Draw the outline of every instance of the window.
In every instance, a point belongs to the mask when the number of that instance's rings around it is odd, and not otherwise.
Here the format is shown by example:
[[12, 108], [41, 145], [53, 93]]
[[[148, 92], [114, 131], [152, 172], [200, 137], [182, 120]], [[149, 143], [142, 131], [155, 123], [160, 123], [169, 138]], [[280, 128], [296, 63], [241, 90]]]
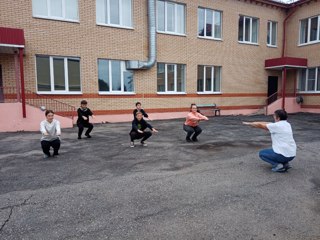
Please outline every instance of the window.
[[240, 42], [247, 43], [254, 43], [254, 44], [258, 43], [258, 30], [259, 20], [256, 18], [244, 16], [240, 16], [239, 21], [239, 30], [238, 39]]
[[42, 93], [81, 93], [80, 68], [80, 58], [73, 58], [45, 56], [36, 56], [37, 90]]
[[36, 17], [52, 19], [61, 20], [74, 21], [78, 21], [79, 19], [78, 6], [78, 0], [32, 0], [33, 16]]
[[270, 46], [277, 46], [277, 22], [269, 21], [268, 21], [268, 26], [267, 41], [267, 45]]
[[216, 39], [221, 39], [222, 29], [222, 12], [209, 9], [202, 8], [198, 8], [198, 36], [211, 38]]
[[221, 67], [219, 66], [208, 66], [198, 65], [197, 89], [197, 92], [202, 93], [214, 93], [221, 92]]
[[300, 44], [306, 44], [311, 43], [320, 42], [320, 16], [316, 16], [316, 17], [307, 18], [307, 19], [300, 20]]
[[125, 61], [113, 60], [102, 59], [98, 59], [98, 77], [99, 93], [133, 93], [134, 91], [133, 72], [126, 69], [125, 65]]
[[185, 5], [167, 1], [158, 0], [157, 3], [157, 30], [160, 32], [176, 34], [185, 34]]
[[132, 0], [96, 0], [96, 18], [97, 24], [113, 26], [128, 27], [132, 27]]
[[298, 78], [299, 80], [298, 84], [298, 88], [300, 92], [320, 92], [320, 67], [315, 68], [303, 69], [298, 72]]
[[158, 63], [157, 66], [157, 91], [159, 92], [172, 93], [184, 93], [185, 91], [185, 65], [179, 64], [172, 64]]

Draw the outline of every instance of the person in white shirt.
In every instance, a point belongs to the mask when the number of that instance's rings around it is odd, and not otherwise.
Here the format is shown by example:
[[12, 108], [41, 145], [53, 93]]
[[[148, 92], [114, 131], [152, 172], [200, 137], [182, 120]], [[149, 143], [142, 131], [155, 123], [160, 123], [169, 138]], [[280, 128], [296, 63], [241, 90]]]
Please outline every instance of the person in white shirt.
[[275, 111], [273, 116], [276, 123], [262, 122], [243, 122], [243, 124], [258, 128], [267, 130], [271, 133], [272, 145], [272, 149], [264, 149], [259, 152], [259, 157], [272, 165], [272, 171], [277, 172], [284, 172], [291, 168], [289, 162], [295, 158], [296, 154], [296, 144], [294, 139], [292, 130], [291, 125], [287, 121], [288, 116], [286, 111], [281, 109]]
[[60, 140], [61, 130], [60, 123], [58, 120], [54, 119], [54, 112], [51, 110], [46, 110], [45, 114], [46, 118], [46, 120], [42, 121], [40, 124], [40, 130], [42, 134], [41, 140], [41, 144], [44, 155], [44, 158], [47, 158], [51, 156], [50, 151], [50, 147], [52, 147], [54, 151], [52, 156], [55, 157], [59, 155], [58, 150], [59, 152], [60, 144]]

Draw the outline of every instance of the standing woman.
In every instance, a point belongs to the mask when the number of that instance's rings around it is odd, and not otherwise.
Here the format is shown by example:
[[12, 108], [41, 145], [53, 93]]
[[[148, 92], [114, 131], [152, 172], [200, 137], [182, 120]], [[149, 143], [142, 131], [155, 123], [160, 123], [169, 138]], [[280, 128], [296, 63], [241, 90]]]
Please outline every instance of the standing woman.
[[[202, 120], [206, 120], [207, 122], [208, 118], [207, 117], [198, 112], [197, 113], [197, 108], [196, 104], [191, 104], [190, 111], [187, 116], [186, 119], [186, 120], [183, 126], [184, 131], [186, 131], [187, 132], [186, 141], [189, 142], [193, 141], [196, 142], [198, 141], [197, 137], [202, 131], [202, 130], [199, 126], [199, 122]], [[192, 139], [191, 137], [192, 135]]]
[[41, 144], [44, 155], [44, 158], [47, 158], [51, 156], [50, 153], [50, 147], [52, 147], [54, 151], [52, 156], [54, 157], [60, 154], [58, 153], [60, 146], [60, 138], [61, 132], [60, 123], [58, 120], [54, 119], [54, 112], [51, 110], [46, 110], [45, 115], [47, 120], [43, 120], [40, 124], [40, 130], [42, 134], [41, 140]]

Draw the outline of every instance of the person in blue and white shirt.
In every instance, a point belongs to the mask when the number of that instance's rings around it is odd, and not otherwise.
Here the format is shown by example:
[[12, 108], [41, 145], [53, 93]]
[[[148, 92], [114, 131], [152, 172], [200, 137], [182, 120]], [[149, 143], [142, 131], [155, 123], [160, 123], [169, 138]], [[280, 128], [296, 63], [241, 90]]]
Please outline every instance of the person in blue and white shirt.
[[277, 172], [284, 172], [292, 167], [288, 163], [295, 158], [296, 154], [296, 144], [293, 135], [291, 124], [287, 122], [288, 115], [286, 111], [281, 109], [275, 111], [273, 116], [275, 121], [274, 123], [264, 122], [243, 122], [243, 124], [258, 128], [264, 129], [269, 131], [271, 135], [272, 143], [272, 149], [264, 149], [259, 152], [259, 156], [262, 160], [267, 162], [272, 165], [272, 171]]

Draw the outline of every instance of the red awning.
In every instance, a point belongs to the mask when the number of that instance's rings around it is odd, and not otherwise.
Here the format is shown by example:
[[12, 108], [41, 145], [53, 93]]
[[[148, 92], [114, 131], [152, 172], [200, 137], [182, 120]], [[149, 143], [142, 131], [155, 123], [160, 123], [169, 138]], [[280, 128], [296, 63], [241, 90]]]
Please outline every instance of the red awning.
[[283, 58], [279, 58], [269, 59], [265, 60], [265, 69], [276, 69], [280, 70], [284, 68], [284, 67], [289, 68], [307, 68], [307, 59], [303, 58], [285, 57], [281, 57]]
[[24, 48], [25, 44], [24, 33], [23, 29], [18, 29], [10, 28], [0, 27], [0, 53], [12, 53], [18, 48]]

